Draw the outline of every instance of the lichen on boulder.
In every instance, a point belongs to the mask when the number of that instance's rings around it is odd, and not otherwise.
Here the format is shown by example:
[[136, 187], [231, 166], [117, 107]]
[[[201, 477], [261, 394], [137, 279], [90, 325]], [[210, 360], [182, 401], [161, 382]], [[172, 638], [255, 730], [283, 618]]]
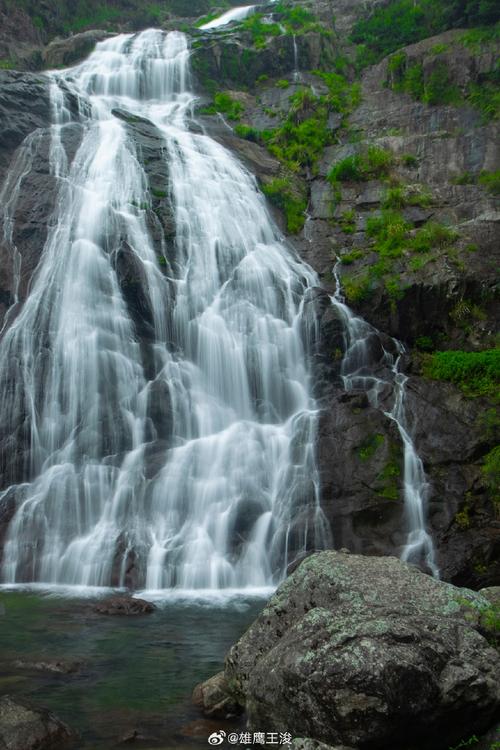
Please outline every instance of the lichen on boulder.
[[250, 727], [280, 727], [296, 736], [334, 746], [343, 745], [363, 749], [408, 750], [419, 747], [440, 750], [472, 733], [486, 731], [500, 711], [499, 656], [484, 633], [484, 613], [492, 604], [480, 594], [437, 581], [411, 566], [391, 557], [373, 558], [329, 551], [309, 556], [279, 588], [259, 617], [227, 655], [225, 677], [236, 699], [245, 704]]

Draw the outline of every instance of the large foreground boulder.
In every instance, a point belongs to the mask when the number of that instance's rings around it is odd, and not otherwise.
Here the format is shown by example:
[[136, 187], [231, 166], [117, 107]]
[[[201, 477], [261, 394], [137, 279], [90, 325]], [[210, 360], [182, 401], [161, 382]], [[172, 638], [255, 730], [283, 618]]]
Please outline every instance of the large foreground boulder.
[[74, 744], [75, 736], [67, 726], [51, 713], [44, 709], [37, 709], [9, 696], [0, 696], [0, 750], [62, 750], [70, 747]]
[[251, 730], [267, 728], [335, 746], [341, 745], [370, 750], [422, 750], [442, 750], [465, 737], [488, 730], [500, 712], [500, 657], [488, 640], [488, 629], [494, 622], [491, 602], [481, 594], [437, 581], [393, 557], [368, 557], [328, 551], [308, 557], [281, 586], [256, 621], [227, 655], [225, 676], [235, 698], [245, 705]]

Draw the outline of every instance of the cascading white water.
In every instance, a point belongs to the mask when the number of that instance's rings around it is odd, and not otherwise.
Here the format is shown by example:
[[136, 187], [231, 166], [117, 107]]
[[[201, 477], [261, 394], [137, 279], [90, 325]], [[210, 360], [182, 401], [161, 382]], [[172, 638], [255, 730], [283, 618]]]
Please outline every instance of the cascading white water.
[[[436, 563], [433, 541], [426, 529], [425, 511], [429, 489], [422, 462], [411, 438], [405, 411], [405, 385], [408, 378], [399, 371], [400, 358], [404, 351], [403, 344], [393, 338], [394, 352], [388, 351], [382, 346], [382, 355], [375, 363], [373, 356], [374, 342], [379, 340], [380, 336], [379, 332], [363, 319], [354, 315], [343, 299], [337, 263], [334, 269], [336, 288], [335, 294], [331, 299], [344, 324], [345, 350], [341, 366], [341, 374], [346, 390], [358, 389], [366, 392], [372, 406], [380, 408], [380, 395], [389, 385], [393, 392], [394, 403], [392, 409], [383, 413], [396, 424], [403, 444], [403, 457], [404, 463], [403, 484], [405, 507], [408, 526], [407, 541], [401, 556], [402, 560], [424, 565], [435, 577], [439, 577], [439, 570]], [[390, 377], [383, 377], [384, 371], [390, 373]]]
[[254, 12], [256, 5], [248, 5], [246, 6], [240, 6], [233, 8], [214, 19], [200, 26], [200, 30], [208, 30], [217, 29], [229, 24], [229, 23], [242, 21]]
[[[231, 155], [208, 137], [188, 130], [194, 97], [189, 84], [189, 51], [185, 35], [150, 30], [101, 42], [85, 63], [51, 75], [53, 113], [51, 169], [59, 184], [56, 209], [28, 299], [0, 342], [0, 416], [3, 432], [24, 433], [29, 455], [23, 483], [15, 488], [17, 508], [7, 533], [2, 564], [2, 581], [123, 586], [133, 565], [137, 587], [182, 589], [260, 587], [280, 579], [292, 557], [308, 547], [320, 548], [329, 545], [329, 530], [319, 505], [315, 457], [316, 407], [310, 391], [303, 309], [304, 291], [317, 283], [314, 274], [282, 242], [253, 179]], [[148, 230], [147, 215], [152, 203], [147, 178], [125, 121], [112, 113], [117, 108], [151, 121], [164, 137], [170, 179], [164, 188], [170, 197], [177, 229], [173, 257], [161, 258]], [[124, 247], [133, 258], [141, 291], [147, 301], [154, 331], [147, 366], [119, 280], [115, 261]], [[64, 148], [65, 127], [73, 127], [79, 121], [83, 138], [70, 164]], [[164, 421], [152, 415], [152, 403], [162, 394]], [[68, 91], [79, 100], [79, 115], [70, 114]], [[151, 454], [161, 458], [155, 472], [149, 465]]]

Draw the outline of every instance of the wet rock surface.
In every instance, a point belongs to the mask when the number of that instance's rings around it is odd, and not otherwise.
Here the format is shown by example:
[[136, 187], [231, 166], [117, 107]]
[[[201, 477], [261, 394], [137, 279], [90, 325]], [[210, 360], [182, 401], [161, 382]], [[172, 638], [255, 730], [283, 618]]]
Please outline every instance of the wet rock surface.
[[192, 699], [193, 704], [203, 712], [205, 716], [216, 718], [229, 718], [240, 714], [243, 710], [242, 706], [236, 702], [231, 695], [223, 671], [208, 680], [196, 686], [193, 692]]
[[245, 704], [250, 726], [286, 726], [293, 735], [336, 746], [396, 750], [426, 746], [429, 750], [445, 747], [474, 732], [487, 731], [500, 712], [500, 690], [495, 676], [500, 666], [500, 657], [481, 632], [481, 616], [491, 605], [484, 596], [437, 581], [394, 558], [365, 557], [335, 552], [326, 552], [308, 557], [280, 587], [263, 612], [227, 656], [225, 674], [234, 696]]
[[47, 710], [35, 708], [22, 701], [3, 695], [0, 699], [0, 747], [4, 750], [64, 750], [73, 746], [76, 738], [69, 728], [55, 716]]
[[68, 66], [80, 61], [90, 54], [97, 43], [112, 35], [112, 33], [104, 30], [89, 30], [64, 39], [59, 38], [51, 42], [44, 50], [42, 55], [44, 66], [48, 68], [54, 68]]

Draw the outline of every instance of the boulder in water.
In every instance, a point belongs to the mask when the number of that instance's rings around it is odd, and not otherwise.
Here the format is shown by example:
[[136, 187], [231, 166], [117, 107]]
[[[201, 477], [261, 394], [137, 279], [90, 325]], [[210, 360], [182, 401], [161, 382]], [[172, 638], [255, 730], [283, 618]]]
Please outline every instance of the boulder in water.
[[67, 726], [47, 710], [35, 708], [9, 696], [0, 696], [0, 747], [9, 750], [61, 750], [72, 746], [75, 736]]
[[485, 637], [485, 615], [493, 604], [480, 594], [437, 581], [414, 567], [389, 557], [375, 558], [329, 551], [308, 557], [280, 587], [256, 621], [227, 655], [225, 675], [234, 698], [245, 704], [251, 729], [274, 728], [332, 746], [342, 745], [371, 750], [442, 749], [488, 729], [500, 712], [500, 656]]
[[132, 616], [149, 614], [156, 610], [155, 605], [142, 599], [123, 596], [115, 596], [100, 602], [94, 606], [93, 611], [99, 614], [110, 615], [123, 615]]

